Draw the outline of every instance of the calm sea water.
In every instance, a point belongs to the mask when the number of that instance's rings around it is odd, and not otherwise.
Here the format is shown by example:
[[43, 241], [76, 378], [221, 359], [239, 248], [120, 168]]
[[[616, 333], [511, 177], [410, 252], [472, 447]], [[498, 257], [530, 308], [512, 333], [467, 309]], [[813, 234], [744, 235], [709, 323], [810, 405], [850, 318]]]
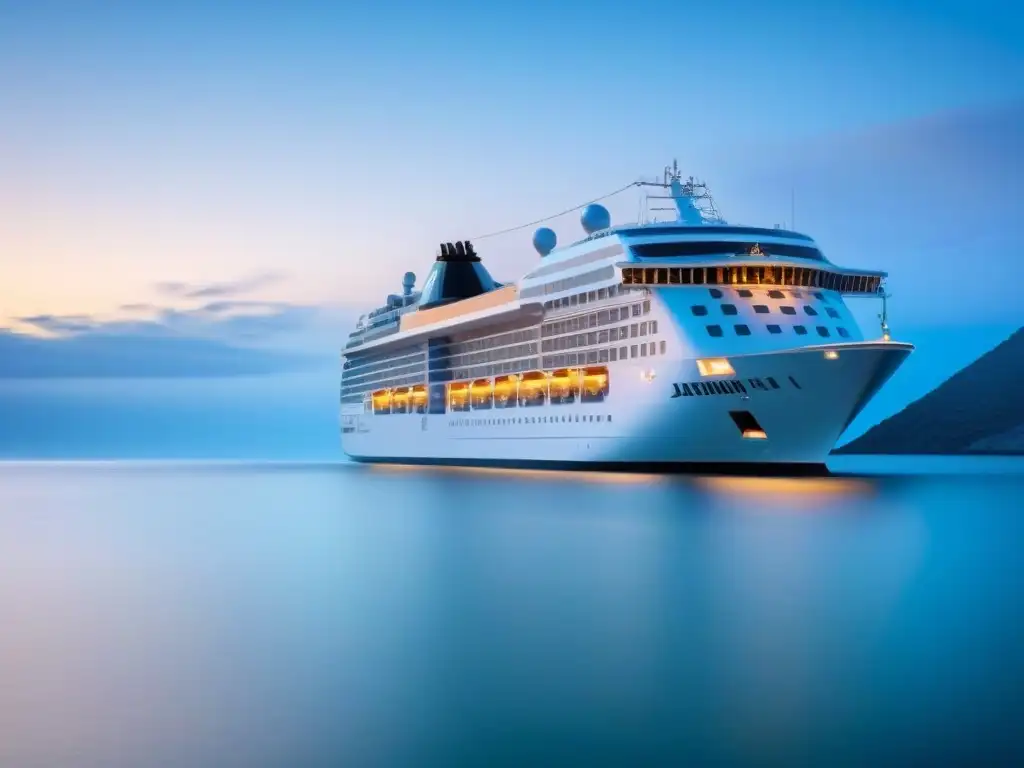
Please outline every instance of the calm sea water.
[[0, 766], [174, 766], [727, 765], [1008, 764], [1021, 757], [1021, 703], [1024, 692], [1024, 461], [925, 461], [838, 464], [854, 475], [822, 479], [691, 478], [358, 467], [344, 464], [0, 463]]

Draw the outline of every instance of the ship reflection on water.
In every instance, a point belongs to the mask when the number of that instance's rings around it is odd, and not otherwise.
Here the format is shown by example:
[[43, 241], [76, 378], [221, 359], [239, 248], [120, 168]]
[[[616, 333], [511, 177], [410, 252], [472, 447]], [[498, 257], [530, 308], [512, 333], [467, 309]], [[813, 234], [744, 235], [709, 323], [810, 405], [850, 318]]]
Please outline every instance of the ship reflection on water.
[[824, 498], [840, 496], [849, 497], [874, 495], [876, 485], [865, 479], [838, 476], [834, 477], [775, 477], [687, 474], [518, 469], [514, 468], [406, 465], [396, 464], [372, 464], [353, 467], [353, 471], [418, 475], [424, 478], [449, 476], [488, 477], [499, 480], [548, 484], [559, 482], [584, 485], [609, 484], [632, 486], [645, 486], [666, 484], [689, 485], [703, 490], [712, 495], [746, 497], [759, 503], [786, 507], [814, 505]]
[[1024, 473], [994, 475], [796, 478], [689, 477], [325, 465], [106, 464], [0, 465], [0, 765], [240, 765], [852, 764], [1009, 764], [1017, 735], [1016, 706], [1024, 677], [1020, 502]]

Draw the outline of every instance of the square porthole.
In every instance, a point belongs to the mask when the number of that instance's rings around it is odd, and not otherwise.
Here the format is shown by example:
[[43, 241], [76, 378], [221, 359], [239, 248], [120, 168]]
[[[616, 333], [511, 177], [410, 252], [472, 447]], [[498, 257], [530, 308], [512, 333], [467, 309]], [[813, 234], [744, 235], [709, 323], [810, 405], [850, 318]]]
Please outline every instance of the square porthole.
[[753, 294], [751, 290], [745, 289], [740, 289], [736, 291], [739, 297], [746, 298], [751, 298]]
[[732, 304], [722, 304], [721, 307], [723, 315], [731, 316], [735, 316], [738, 312], [736, 306]]
[[768, 293], [769, 298], [778, 299], [782, 299], [786, 297], [783, 292], [779, 290], [770, 290]]
[[794, 307], [786, 305], [779, 308], [782, 314], [789, 315], [791, 316], [796, 314], [796, 311]]
[[782, 330], [780, 326], [776, 324], [770, 324], [766, 326], [770, 334], [781, 334]]
[[824, 326], [817, 326], [816, 329], [819, 336], [826, 338], [830, 336], [828, 328]]
[[723, 297], [723, 294], [721, 290], [716, 288], [710, 288], [709, 293], [712, 298], [719, 299]]
[[729, 411], [730, 416], [734, 422], [744, 439], [767, 439], [767, 434], [751, 412], [747, 411]]
[[836, 330], [839, 336], [843, 338], [849, 338], [850, 336], [849, 332], [843, 327], [837, 327]]
[[694, 316], [705, 316], [709, 313], [706, 307], [702, 305], [691, 305], [691, 311]]
[[754, 309], [755, 313], [760, 314], [769, 314], [769, 308], [765, 305], [754, 305]]
[[829, 317], [836, 319], [840, 318], [839, 317], [839, 313], [834, 308], [828, 307], [826, 311]]
[[818, 312], [813, 307], [809, 305], [805, 305], [804, 308], [805, 313], [809, 316], [817, 316]]
[[734, 327], [736, 334], [740, 336], [750, 336], [751, 332], [748, 326], [744, 324], [736, 324]]
[[709, 335], [713, 337], [722, 337], [723, 333], [722, 329], [720, 325], [707, 325], [706, 328]]
[[807, 331], [806, 327], [802, 325], [795, 325], [794, 330], [797, 335], [806, 335]]

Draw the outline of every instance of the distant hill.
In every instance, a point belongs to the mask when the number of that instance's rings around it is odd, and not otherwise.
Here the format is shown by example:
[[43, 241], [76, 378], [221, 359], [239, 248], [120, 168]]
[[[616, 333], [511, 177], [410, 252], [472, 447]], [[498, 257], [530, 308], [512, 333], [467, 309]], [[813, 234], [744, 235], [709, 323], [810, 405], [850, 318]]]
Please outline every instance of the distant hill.
[[1024, 400], [1018, 388], [1024, 377], [1024, 327], [971, 364], [959, 371], [935, 389], [834, 452], [838, 454], [1024, 454]]

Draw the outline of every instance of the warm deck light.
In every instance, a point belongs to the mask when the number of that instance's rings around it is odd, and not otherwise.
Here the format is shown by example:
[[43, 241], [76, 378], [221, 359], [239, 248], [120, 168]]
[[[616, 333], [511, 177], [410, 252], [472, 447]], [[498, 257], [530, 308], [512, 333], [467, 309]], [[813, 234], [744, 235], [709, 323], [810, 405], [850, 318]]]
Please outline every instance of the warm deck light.
[[767, 439], [766, 433], [762, 430], [751, 429], [743, 430], [742, 437], [745, 439]]
[[839, 353], [835, 350], [828, 350], [823, 353], [826, 360], [835, 360], [839, 358]]
[[712, 359], [701, 359], [697, 360], [697, 366], [701, 376], [711, 376], [734, 375], [734, 370], [728, 360], [723, 358], [716, 358]]

